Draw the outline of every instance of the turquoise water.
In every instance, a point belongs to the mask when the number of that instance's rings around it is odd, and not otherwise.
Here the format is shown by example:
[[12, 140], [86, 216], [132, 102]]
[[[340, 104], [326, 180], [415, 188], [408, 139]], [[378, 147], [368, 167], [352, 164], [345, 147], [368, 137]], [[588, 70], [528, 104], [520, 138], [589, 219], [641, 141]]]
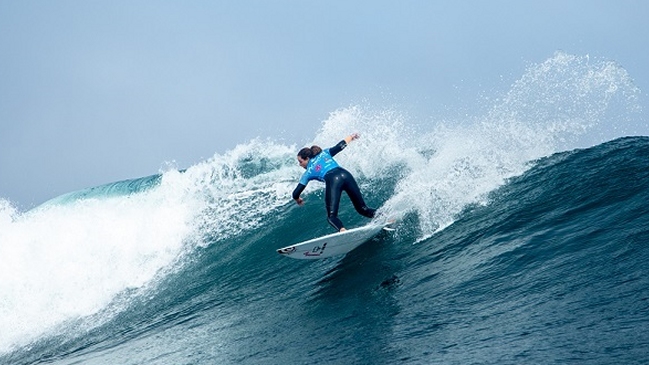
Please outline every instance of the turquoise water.
[[[611, 82], [625, 103], [634, 91], [616, 69], [559, 54], [546, 63], [532, 67], [484, 116], [423, 128], [391, 109], [378, 111], [358, 106], [336, 110], [322, 125], [313, 141], [324, 146], [332, 145], [348, 132], [359, 131], [362, 136], [336, 158], [356, 176], [368, 202], [399, 219], [394, 233], [384, 233], [343, 257], [305, 262], [277, 255], [276, 248], [331, 232], [325, 217], [322, 186], [312, 183], [305, 192], [305, 207], [297, 207], [289, 197], [301, 173], [294, 156], [298, 148], [259, 138], [179, 172], [175, 170], [66, 194], [27, 212], [17, 212], [8, 202], [0, 200], [0, 363], [7, 364], [480, 364], [560, 363], [597, 364], [642, 364], [649, 350], [648, 209], [649, 137], [610, 138], [596, 144], [583, 141], [607, 134], [609, 124], [621, 120], [611, 117], [611, 108], [630, 109], [628, 104], [612, 106]], [[341, 217], [349, 227], [366, 224], [344, 197]]]

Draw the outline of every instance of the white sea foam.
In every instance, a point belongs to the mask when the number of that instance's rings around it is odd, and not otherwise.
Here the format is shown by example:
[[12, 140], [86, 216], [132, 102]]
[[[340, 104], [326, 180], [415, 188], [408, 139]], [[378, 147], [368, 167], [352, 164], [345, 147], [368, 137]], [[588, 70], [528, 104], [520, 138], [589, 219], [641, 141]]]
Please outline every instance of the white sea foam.
[[[350, 132], [361, 132], [362, 138], [337, 158], [355, 172], [374, 178], [393, 170], [389, 166], [403, 166], [394, 195], [381, 207], [391, 215], [402, 216], [409, 213], [418, 214], [420, 225], [420, 238], [424, 239], [452, 223], [456, 217], [467, 205], [485, 203], [488, 194], [508, 179], [525, 171], [532, 161], [559, 151], [598, 143], [624, 135], [629, 128], [630, 116], [638, 111], [637, 99], [639, 92], [624, 69], [612, 62], [559, 53], [539, 64], [531, 65], [525, 73], [502, 98], [494, 98], [488, 101], [493, 104], [486, 115], [472, 116], [460, 121], [431, 121], [428, 130], [411, 130], [407, 118], [394, 111], [355, 106], [334, 112], [324, 123], [315, 140], [328, 146]], [[615, 117], [611, 117], [610, 108], [616, 109]]]
[[163, 186], [154, 191], [126, 197], [81, 200], [74, 203], [37, 209], [8, 219], [4, 209], [0, 232], [0, 329], [0, 351], [5, 351], [15, 345], [28, 342], [65, 321], [94, 314], [111, 302], [115, 295], [126, 289], [141, 287], [152, 279], [160, 269], [166, 266], [176, 258], [191, 227], [192, 208], [171, 194], [167, 195]]
[[[180, 172], [173, 170], [165, 171], [158, 186], [131, 195], [99, 197], [45, 206], [20, 214], [5, 200], [0, 201], [0, 353], [28, 343], [72, 320], [100, 313], [122, 292], [150, 285], [207, 234], [212, 242], [218, 242], [261, 227], [266, 216], [292, 202], [289, 196], [302, 172], [295, 159], [298, 148], [256, 138]], [[528, 168], [530, 161], [579, 144], [579, 137], [591, 132], [609, 139], [616, 136], [602, 120], [608, 117], [607, 108], [618, 95], [632, 106], [637, 93], [624, 70], [617, 65], [559, 53], [543, 63], [531, 66], [523, 77], [513, 85], [508, 94], [494, 101], [488, 113], [458, 121], [431, 120], [428, 126], [413, 128], [414, 123], [396, 110], [366, 106], [353, 106], [334, 111], [309, 143], [329, 147], [350, 133], [359, 132], [362, 137], [335, 158], [345, 167], [354, 173], [366, 194], [371, 192], [372, 184], [392, 173], [397, 185], [380, 209], [398, 217], [415, 213], [419, 223], [419, 237], [423, 239], [448, 226], [467, 205], [485, 203], [488, 193]], [[309, 184], [309, 192], [323, 187], [318, 184]]]
[[[294, 148], [254, 139], [222, 155], [217, 155], [182, 172], [170, 170], [163, 173], [159, 185], [139, 193], [124, 195], [97, 196], [55, 204], [47, 204], [25, 213], [19, 213], [6, 201], [0, 199], [0, 329], [0, 352], [5, 352], [16, 346], [24, 345], [53, 330], [61, 331], [60, 326], [68, 321], [101, 313], [120, 293], [146, 287], [168, 270], [196, 245], [202, 244], [203, 235], [209, 234], [211, 242], [232, 237], [259, 226], [265, 214], [290, 202], [290, 190], [300, 173], [294, 157]], [[109, 318], [94, 318], [91, 327]], [[106, 311], [107, 317], [116, 311]]]

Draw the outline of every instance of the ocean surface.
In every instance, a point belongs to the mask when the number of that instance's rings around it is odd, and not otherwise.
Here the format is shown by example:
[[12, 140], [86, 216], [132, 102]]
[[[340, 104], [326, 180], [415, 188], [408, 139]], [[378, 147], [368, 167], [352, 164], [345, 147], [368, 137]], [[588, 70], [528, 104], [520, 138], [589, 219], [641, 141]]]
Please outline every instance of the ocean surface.
[[[296, 206], [289, 196], [302, 172], [294, 156], [301, 146], [287, 145], [261, 137], [180, 171], [171, 169], [152, 176], [117, 182], [65, 194], [28, 211], [18, 211], [10, 202], [0, 199], [0, 364], [620, 364], [647, 364], [649, 354], [649, 138], [625, 131], [625, 120], [636, 111], [634, 97], [638, 94], [622, 68], [614, 64], [559, 53], [542, 64], [532, 65], [504, 96], [485, 100], [484, 112], [458, 121], [413, 121], [393, 109], [352, 106], [332, 112], [309, 142], [331, 147], [348, 133], [359, 132], [362, 136], [336, 157], [340, 163], [354, 173], [369, 204], [398, 219], [395, 232], [384, 232], [345, 256], [315, 261], [294, 260], [277, 254], [275, 249], [332, 232], [326, 221], [322, 185], [312, 182], [304, 193], [305, 207]], [[367, 223], [343, 196], [341, 217], [349, 228]]]

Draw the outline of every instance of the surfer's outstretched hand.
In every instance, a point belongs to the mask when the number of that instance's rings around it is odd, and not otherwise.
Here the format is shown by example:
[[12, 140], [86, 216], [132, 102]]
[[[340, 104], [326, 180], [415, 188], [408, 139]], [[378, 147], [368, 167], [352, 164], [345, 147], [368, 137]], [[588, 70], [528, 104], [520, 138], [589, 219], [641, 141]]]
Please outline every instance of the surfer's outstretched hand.
[[304, 200], [300, 197], [296, 199], [295, 198], [296, 203], [300, 206], [303, 206], [304, 204]]
[[345, 142], [348, 144], [352, 141], [357, 139], [361, 137], [360, 136], [358, 133], [354, 133], [344, 138]]

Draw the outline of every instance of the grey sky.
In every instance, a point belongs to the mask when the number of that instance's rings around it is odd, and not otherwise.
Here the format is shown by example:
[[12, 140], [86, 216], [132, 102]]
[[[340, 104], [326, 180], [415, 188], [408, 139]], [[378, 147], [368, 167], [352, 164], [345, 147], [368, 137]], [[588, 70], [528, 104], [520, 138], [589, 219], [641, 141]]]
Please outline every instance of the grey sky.
[[397, 104], [421, 123], [475, 107], [478, 95], [504, 93], [530, 63], [542, 62], [559, 50], [578, 55], [589, 55], [616, 61], [626, 69], [644, 94], [649, 90], [649, 2], [638, 1], [375, 1], [158, 1], [22, 1], [0, 0], [0, 196], [25, 209], [63, 193], [113, 181], [155, 174], [166, 161], [175, 161], [181, 169], [258, 136], [298, 144], [309, 142], [322, 121], [336, 109], [367, 100], [374, 104]]

